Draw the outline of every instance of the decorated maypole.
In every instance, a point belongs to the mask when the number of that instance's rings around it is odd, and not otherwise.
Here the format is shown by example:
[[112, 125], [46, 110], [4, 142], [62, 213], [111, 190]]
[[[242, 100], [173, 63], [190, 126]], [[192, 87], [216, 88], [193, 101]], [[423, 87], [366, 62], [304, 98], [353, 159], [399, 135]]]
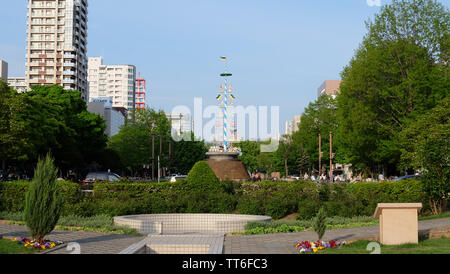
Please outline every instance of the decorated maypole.
[[225, 57], [221, 57], [221, 60], [225, 62], [225, 72], [219, 75], [224, 78], [224, 84], [221, 84], [220, 89], [219, 95], [216, 97], [219, 103], [219, 107], [223, 109], [223, 151], [228, 152], [229, 145], [228, 142], [228, 113], [229, 109], [231, 108], [233, 104], [232, 102], [235, 98], [232, 93], [232, 86], [228, 82], [228, 77], [232, 77], [232, 74], [227, 72], [227, 64], [226, 66], [227, 58]]

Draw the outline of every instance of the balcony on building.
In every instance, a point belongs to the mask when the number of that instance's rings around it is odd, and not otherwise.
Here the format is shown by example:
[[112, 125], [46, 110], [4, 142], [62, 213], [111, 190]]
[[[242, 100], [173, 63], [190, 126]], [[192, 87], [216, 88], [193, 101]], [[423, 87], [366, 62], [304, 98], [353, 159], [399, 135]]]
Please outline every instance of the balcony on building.
[[63, 79], [63, 83], [66, 84], [74, 84], [75, 82], [75, 80], [71, 79]]
[[66, 53], [65, 55], [64, 53], [64, 58], [67, 59], [76, 59], [76, 55], [68, 53]]
[[65, 70], [63, 71], [63, 75], [70, 75], [74, 76], [75, 75], [75, 71]]
[[75, 67], [76, 64], [72, 62], [64, 62], [63, 66], [68, 67]]

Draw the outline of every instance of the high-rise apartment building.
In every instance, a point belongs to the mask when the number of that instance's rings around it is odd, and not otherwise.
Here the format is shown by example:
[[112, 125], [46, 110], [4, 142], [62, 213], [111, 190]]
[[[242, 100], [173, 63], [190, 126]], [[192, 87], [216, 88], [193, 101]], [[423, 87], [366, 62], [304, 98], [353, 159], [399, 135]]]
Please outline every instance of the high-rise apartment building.
[[33, 85], [47, 85], [60, 84], [66, 89], [80, 91], [83, 99], [88, 101], [87, 66], [87, 28], [88, 0], [28, 0], [28, 27], [26, 75], [27, 88]]
[[340, 80], [326, 80], [318, 89], [318, 97], [319, 97], [325, 94], [335, 97], [340, 91], [340, 85], [342, 81]]
[[8, 77], [8, 63], [0, 59], [0, 75], [1, 81], [2, 79], [5, 83], [7, 81]]
[[103, 61], [102, 57], [97, 57], [93, 58], [89, 58], [88, 63], [89, 99], [101, 97], [113, 97], [113, 107], [123, 107], [129, 111], [135, 108], [135, 91], [136, 67], [133, 65], [103, 65]]

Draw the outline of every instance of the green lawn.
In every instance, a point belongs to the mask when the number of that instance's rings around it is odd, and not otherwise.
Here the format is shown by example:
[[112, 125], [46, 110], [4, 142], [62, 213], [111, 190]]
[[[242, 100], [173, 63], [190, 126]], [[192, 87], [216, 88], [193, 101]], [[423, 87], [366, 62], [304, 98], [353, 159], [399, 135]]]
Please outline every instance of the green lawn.
[[29, 248], [27, 248], [19, 244], [19, 243], [4, 239], [0, 239], [0, 254], [32, 254], [37, 253], [40, 251], [35, 249]]
[[419, 221], [425, 220], [428, 220], [444, 218], [449, 218], [450, 216], [450, 212], [445, 212], [439, 215], [431, 216], [421, 217], [420, 216]]
[[[442, 238], [440, 239], [430, 239], [418, 242], [420, 244], [408, 244], [397, 246], [385, 246], [381, 245], [381, 254], [450, 254], [450, 238]], [[370, 241], [358, 241], [345, 246], [340, 248], [332, 249], [328, 249], [318, 252], [321, 254], [369, 254], [373, 251], [367, 251], [366, 249]]]

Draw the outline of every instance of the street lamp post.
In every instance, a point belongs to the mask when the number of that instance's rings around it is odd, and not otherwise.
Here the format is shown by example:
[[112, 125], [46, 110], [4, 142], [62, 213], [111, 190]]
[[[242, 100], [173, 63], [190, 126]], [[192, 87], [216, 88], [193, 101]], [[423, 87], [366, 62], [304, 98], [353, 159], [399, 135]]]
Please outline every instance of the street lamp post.
[[330, 132], [330, 181], [333, 182], [333, 158], [332, 141], [332, 132]]
[[154, 146], [155, 144], [155, 135], [156, 134], [152, 133], [152, 180], [154, 180], [154, 176], [155, 158]]
[[321, 134], [319, 134], [319, 176], [321, 176], [321, 170], [322, 172], [321, 163], [322, 157], [321, 142]]

